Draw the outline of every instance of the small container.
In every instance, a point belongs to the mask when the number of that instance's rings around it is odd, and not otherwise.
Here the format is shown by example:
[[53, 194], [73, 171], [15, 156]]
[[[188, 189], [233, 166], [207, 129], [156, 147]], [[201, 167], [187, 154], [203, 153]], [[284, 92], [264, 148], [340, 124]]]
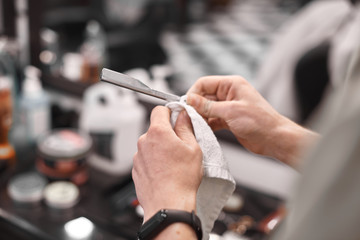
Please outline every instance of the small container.
[[67, 181], [57, 181], [47, 185], [44, 190], [44, 200], [47, 205], [52, 208], [57, 209], [67, 209], [73, 207], [79, 200], [80, 193], [78, 187], [72, 183]]
[[25, 173], [19, 174], [10, 179], [8, 186], [8, 193], [11, 198], [15, 201], [19, 203], [25, 203], [29, 204], [38, 203], [42, 200], [43, 196], [43, 191], [47, 183], [47, 181], [44, 177], [39, 174], [35, 172], [29, 172]]
[[56, 129], [40, 137], [37, 144], [38, 152], [38, 157], [36, 163], [37, 170], [45, 175], [51, 180], [65, 180], [70, 181], [78, 185], [84, 184], [88, 179], [88, 172], [86, 162], [86, 158], [91, 150], [92, 144], [90, 136], [83, 132], [73, 129]]
[[228, 212], [234, 212], [232, 213], [239, 212], [241, 210], [244, 205], [244, 201], [243, 197], [239, 194], [237, 193], [233, 193], [229, 198], [224, 207], [224, 210]]

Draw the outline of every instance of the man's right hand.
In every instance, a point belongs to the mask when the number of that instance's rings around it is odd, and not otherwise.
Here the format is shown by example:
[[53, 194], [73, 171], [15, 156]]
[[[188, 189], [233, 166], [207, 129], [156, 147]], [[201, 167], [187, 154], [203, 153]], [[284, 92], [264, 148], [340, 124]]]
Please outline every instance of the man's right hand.
[[207, 76], [199, 79], [189, 90], [187, 94], [187, 103], [195, 108], [207, 121], [213, 130], [225, 129], [229, 129], [243, 146], [255, 153], [270, 156], [276, 158], [290, 165], [295, 166], [298, 155], [302, 147], [306, 144], [308, 137], [313, 138], [318, 135], [298, 125], [280, 114], [243, 78], [239, 76]]

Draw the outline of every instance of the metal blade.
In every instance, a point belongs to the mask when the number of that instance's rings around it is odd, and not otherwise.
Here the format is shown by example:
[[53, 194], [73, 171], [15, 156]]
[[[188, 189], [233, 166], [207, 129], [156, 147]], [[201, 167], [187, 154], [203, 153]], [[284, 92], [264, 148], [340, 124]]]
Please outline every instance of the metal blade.
[[106, 82], [122, 87], [138, 92], [155, 97], [162, 99], [166, 101], [179, 101], [180, 97], [176, 95], [171, 94], [158, 91], [153, 89], [149, 87], [139, 80], [118, 72], [105, 68], [102, 69], [101, 80], [105, 82]]

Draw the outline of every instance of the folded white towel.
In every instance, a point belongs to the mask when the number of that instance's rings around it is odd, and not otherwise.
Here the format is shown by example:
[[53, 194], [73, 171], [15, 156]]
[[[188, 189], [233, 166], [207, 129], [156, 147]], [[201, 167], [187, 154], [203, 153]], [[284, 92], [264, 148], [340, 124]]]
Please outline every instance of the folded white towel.
[[194, 108], [186, 104], [186, 96], [183, 96], [179, 102], [171, 102], [166, 105], [168, 107], [172, 110], [171, 122], [174, 127], [175, 123], [180, 112], [185, 109], [191, 120], [193, 127], [196, 139], [203, 153], [203, 163], [204, 175], [197, 194], [197, 204], [196, 208], [197, 214], [201, 220], [203, 231], [203, 240], [207, 240], [212, 229], [215, 221], [219, 215], [222, 209], [233, 192], [235, 188], [235, 182], [228, 168], [228, 164], [223, 155], [222, 150], [212, 130], [203, 118], [198, 114]]

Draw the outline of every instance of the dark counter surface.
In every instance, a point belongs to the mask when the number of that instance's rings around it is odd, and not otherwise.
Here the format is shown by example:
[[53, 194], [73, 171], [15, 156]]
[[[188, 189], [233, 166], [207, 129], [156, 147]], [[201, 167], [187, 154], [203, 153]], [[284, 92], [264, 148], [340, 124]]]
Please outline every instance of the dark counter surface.
[[[141, 218], [135, 214], [135, 209], [127, 205], [125, 201], [135, 197], [135, 193], [130, 176], [120, 176], [114, 177], [90, 168], [89, 173], [90, 177], [87, 183], [79, 187], [80, 193], [80, 200], [73, 208], [61, 210], [48, 207], [43, 201], [37, 204], [28, 204], [18, 203], [12, 200], [7, 191], [7, 184], [9, 179], [16, 174], [32, 171], [36, 171], [34, 164], [36, 157], [36, 153], [34, 148], [29, 147], [16, 148], [17, 152], [17, 163], [16, 167], [12, 172], [2, 176], [0, 188], [0, 221], [1, 239], [60, 239], [73, 239], [65, 234], [64, 225], [69, 221], [81, 217], [85, 217], [92, 221], [95, 227], [91, 235], [88, 239], [135, 239], [137, 231], [142, 222]], [[123, 188], [127, 190], [128, 199], [124, 199], [124, 204], [115, 202], [119, 199], [114, 197]]]
[[[142, 222], [142, 218], [137, 215], [133, 204], [136, 200], [135, 189], [130, 175], [118, 176], [114, 177], [92, 168], [89, 169], [89, 180], [86, 184], [79, 186], [80, 192], [80, 200], [74, 207], [64, 210], [58, 210], [48, 207], [43, 201], [35, 205], [30, 205], [20, 204], [13, 201], [8, 194], [7, 189], [7, 182], [13, 176], [20, 173], [31, 171], [36, 171], [34, 164], [36, 157], [36, 152], [34, 147], [15, 147], [18, 159], [16, 167], [13, 171], [1, 176], [0, 193], [0, 231], [2, 240], [30, 240], [34, 239], [39, 240], [67, 240], [74, 239], [67, 235], [64, 226], [68, 221], [81, 217], [87, 217], [94, 225], [94, 229], [89, 237], [84, 239], [104, 239], [109, 240], [136, 239], [136, 234]], [[228, 225], [236, 221], [242, 216], [248, 215], [252, 217], [255, 221], [259, 221], [277, 208], [281, 203], [281, 199], [266, 195], [238, 185], [235, 191], [243, 197], [244, 201], [244, 205], [242, 209], [232, 213], [223, 211], [220, 220], [216, 221], [213, 232], [221, 234], [227, 229]]]

